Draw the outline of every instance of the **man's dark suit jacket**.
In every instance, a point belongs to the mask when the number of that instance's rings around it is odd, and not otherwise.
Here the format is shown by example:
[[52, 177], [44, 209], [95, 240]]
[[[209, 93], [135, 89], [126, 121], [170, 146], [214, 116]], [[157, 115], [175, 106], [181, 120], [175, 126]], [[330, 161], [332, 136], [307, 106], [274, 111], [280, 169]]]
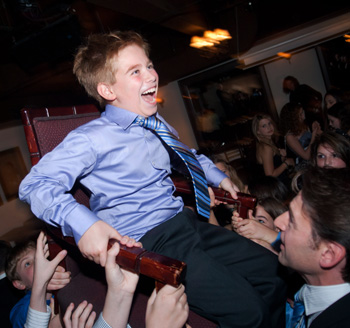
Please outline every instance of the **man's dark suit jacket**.
[[350, 293], [340, 299], [329, 307], [318, 316], [311, 324], [310, 328], [350, 328]]

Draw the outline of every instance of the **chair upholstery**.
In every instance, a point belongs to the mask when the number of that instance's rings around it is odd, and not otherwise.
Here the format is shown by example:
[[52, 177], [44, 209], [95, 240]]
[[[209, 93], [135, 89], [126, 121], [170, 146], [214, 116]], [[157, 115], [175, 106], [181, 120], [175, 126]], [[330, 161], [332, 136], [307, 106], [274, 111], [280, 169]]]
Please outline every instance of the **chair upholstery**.
[[[82, 105], [80, 106], [54, 108], [41, 108], [37, 109], [23, 108], [21, 112], [23, 122], [28, 146], [31, 157], [32, 165], [36, 164], [42, 156], [49, 152], [59, 144], [69, 132], [81, 125], [99, 117], [100, 113], [94, 105]], [[57, 293], [57, 298], [63, 314], [68, 305], [73, 301], [77, 306], [82, 300], [87, 300], [93, 304], [96, 312], [98, 313], [102, 310], [107, 288], [104, 276], [104, 270], [99, 266], [94, 263], [87, 260], [82, 257], [77, 247], [72, 245], [73, 238], [64, 240], [53, 233], [51, 226], [48, 230], [50, 237], [50, 252], [53, 257], [61, 248], [67, 248], [69, 256], [66, 259], [65, 263], [66, 269], [72, 272], [72, 282]], [[155, 284], [143, 277], [140, 282], [134, 300], [129, 320], [132, 328], [144, 327], [144, 318], [148, 297], [153, 289]], [[192, 328], [200, 327], [206, 328], [217, 327], [214, 323], [201, 317], [190, 311], [189, 322]], [[79, 185], [76, 185], [71, 192], [79, 203], [89, 207], [89, 193]]]

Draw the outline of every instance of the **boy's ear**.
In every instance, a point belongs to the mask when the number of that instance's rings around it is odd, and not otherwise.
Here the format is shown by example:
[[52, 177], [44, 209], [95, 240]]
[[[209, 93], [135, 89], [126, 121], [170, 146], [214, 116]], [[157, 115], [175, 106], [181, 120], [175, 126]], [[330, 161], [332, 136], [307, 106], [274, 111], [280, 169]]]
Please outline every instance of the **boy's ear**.
[[16, 280], [12, 281], [13, 286], [17, 289], [22, 290], [26, 289], [26, 287], [21, 280]]
[[322, 268], [331, 268], [335, 266], [341, 262], [346, 256], [346, 252], [345, 247], [338, 243], [334, 242], [327, 242], [325, 245], [323, 252], [321, 253], [320, 264]]
[[115, 100], [115, 98], [116, 98], [112, 88], [107, 84], [100, 82], [97, 86], [97, 90], [100, 96], [105, 99], [111, 101]]

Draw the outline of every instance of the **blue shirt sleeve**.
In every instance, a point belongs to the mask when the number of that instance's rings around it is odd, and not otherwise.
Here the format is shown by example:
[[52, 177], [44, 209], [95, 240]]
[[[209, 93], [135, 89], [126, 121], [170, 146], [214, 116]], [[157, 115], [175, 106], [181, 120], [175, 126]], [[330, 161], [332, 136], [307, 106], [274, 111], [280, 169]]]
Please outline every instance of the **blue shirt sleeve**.
[[10, 313], [10, 320], [13, 328], [23, 328], [26, 321], [30, 300], [31, 292], [27, 292], [25, 296], [18, 301], [12, 309]]

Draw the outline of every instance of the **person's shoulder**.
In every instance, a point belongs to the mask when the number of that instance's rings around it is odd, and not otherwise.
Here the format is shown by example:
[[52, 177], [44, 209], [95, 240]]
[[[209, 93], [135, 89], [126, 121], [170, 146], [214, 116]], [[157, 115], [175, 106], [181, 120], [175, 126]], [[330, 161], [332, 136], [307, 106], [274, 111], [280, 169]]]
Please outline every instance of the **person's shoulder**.
[[29, 306], [30, 299], [31, 295], [31, 291], [29, 291], [15, 304], [14, 308], [16, 307], [20, 307], [28, 305]]
[[15, 304], [10, 313], [10, 320], [14, 328], [15, 327], [23, 327], [26, 320], [27, 312], [29, 307], [30, 301], [31, 292], [30, 291], [26, 293], [24, 297], [23, 297]]
[[336, 302], [324, 310], [311, 324], [310, 328], [333, 328], [331, 327], [338, 328], [349, 327], [350, 317], [350, 313], [348, 310], [350, 306], [350, 292], [344, 296]]
[[270, 144], [264, 142], [260, 142], [259, 144], [258, 142], [257, 148], [260, 149], [260, 150], [265, 152], [266, 151], [271, 151], [273, 150], [271, 145], [268, 145]]
[[86, 123], [78, 127], [72, 131], [71, 131], [69, 135], [74, 137], [79, 135], [82, 136], [86, 136], [90, 139], [93, 140], [97, 135], [102, 134], [100, 133], [105, 134], [109, 127], [113, 127], [113, 131], [118, 130], [118, 125], [110, 121], [107, 117], [102, 115], [103, 116], [101, 116]]

